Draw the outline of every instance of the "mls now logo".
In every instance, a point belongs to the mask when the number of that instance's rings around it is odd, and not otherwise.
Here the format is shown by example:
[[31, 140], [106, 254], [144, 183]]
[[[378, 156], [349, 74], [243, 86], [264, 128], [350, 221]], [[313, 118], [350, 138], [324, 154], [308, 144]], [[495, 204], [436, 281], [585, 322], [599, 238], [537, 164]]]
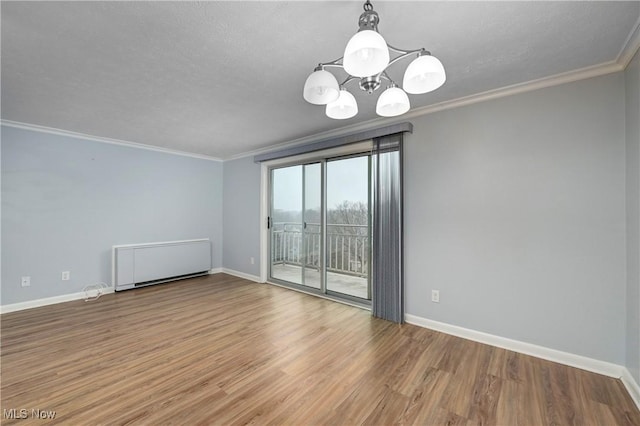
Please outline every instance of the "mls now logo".
[[27, 409], [19, 409], [13, 408], [11, 409], [3, 409], [3, 417], [6, 419], [24, 419], [28, 418], [29, 412]]
[[54, 419], [56, 415], [56, 411], [44, 410], [36, 409], [32, 409], [31, 412], [31, 416], [32, 418], [43, 419]]
[[54, 419], [56, 415], [55, 411], [35, 409], [27, 410], [29, 409], [21, 409], [13, 408], [11, 409], [3, 409], [3, 415], [4, 419], [13, 420], [25, 419], [29, 418], [40, 419], [46, 419], [50, 420]]

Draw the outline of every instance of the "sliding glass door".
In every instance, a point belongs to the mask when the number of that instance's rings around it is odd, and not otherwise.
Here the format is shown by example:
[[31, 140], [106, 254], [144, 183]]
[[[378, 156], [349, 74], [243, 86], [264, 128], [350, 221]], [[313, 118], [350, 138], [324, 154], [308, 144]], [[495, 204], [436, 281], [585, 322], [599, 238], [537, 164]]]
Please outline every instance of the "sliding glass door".
[[328, 292], [334, 292], [366, 300], [370, 300], [369, 271], [369, 186], [370, 164], [369, 156], [359, 156], [343, 159], [329, 160], [326, 164], [326, 195], [327, 199], [326, 220], [326, 287]]
[[271, 170], [271, 212], [270, 216], [271, 268], [271, 277], [281, 281], [321, 289], [320, 269], [320, 216], [321, 200], [320, 196], [321, 174], [320, 163], [304, 165], [298, 165]]
[[270, 197], [271, 201], [269, 218], [270, 250], [270, 279], [278, 283], [360, 303], [369, 303], [371, 296], [369, 273], [370, 265], [370, 189], [371, 163], [369, 154], [344, 158], [324, 159], [311, 163], [270, 169]]

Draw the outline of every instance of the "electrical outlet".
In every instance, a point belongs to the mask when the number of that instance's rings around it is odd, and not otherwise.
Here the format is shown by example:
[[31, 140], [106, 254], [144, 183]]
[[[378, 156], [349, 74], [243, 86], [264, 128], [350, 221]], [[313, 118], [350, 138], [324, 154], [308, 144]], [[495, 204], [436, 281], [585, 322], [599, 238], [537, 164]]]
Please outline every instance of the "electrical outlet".
[[439, 290], [432, 290], [431, 300], [435, 303], [439, 303]]
[[24, 287], [30, 286], [30, 276], [23, 276], [21, 279], [21, 286]]
[[251, 257], [250, 260], [251, 265], [254, 265], [255, 263], [255, 258], [253, 257]]
[[64, 271], [61, 273], [61, 277], [62, 281], [66, 281], [70, 280], [70, 271]]

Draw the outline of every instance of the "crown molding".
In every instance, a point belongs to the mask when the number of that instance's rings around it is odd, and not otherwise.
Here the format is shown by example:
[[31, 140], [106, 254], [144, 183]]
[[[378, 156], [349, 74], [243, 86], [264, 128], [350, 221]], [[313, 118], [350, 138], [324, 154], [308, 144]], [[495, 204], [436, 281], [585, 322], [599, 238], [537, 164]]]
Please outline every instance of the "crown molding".
[[617, 57], [616, 62], [620, 64], [624, 70], [627, 67], [640, 47], [640, 15], [633, 29], [629, 34], [622, 47]]
[[551, 76], [503, 87], [456, 99], [418, 108], [409, 112], [402, 117], [406, 118], [413, 118], [441, 111], [465, 106], [528, 92], [583, 80], [621, 71], [625, 68], [616, 61], [612, 61], [606, 63], [558, 74]]
[[222, 159], [201, 154], [192, 153], [149, 145], [140, 143], [121, 140], [96, 136], [70, 131], [43, 126], [7, 120], [0, 120], [0, 125], [15, 128], [33, 131], [37, 132], [79, 139], [88, 140], [96, 142], [123, 146], [181, 156], [219, 162], [223, 161]]
[[[479, 93], [414, 109], [401, 116], [390, 118], [375, 118], [362, 122], [310, 135], [296, 139], [275, 144], [268, 147], [243, 153], [225, 158], [225, 161], [238, 159], [304, 144], [322, 139], [337, 137], [344, 134], [366, 130], [374, 126], [389, 125], [437, 112], [456, 108], [536, 90], [578, 81], [621, 71], [627, 66], [621, 62], [630, 54], [621, 51], [618, 60], [583, 68], [508, 86]], [[640, 39], [630, 37], [626, 45], [631, 46], [635, 43], [635, 50], [631, 47], [623, 50], [625, 52], [637, 50]], [[640, 33], [636, 27], [636, 36]], [[630, 55], [629, 61], [634, 56]]]

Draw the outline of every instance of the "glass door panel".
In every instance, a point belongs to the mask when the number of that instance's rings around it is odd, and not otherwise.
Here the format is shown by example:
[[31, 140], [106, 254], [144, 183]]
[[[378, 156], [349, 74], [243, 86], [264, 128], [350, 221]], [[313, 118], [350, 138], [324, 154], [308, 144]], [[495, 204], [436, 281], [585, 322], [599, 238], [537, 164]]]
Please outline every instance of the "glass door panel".
[[343, 294], [361, 299], [370, 300], [369, 266], [369, 249], [370, 245], [369, 230], [369, 192], [370, 156], [356, 157], [327, 161], [326, 166], [326, 287], [327, 291]]
[[271, 178], [270, 249], [270, 274], [273, 278], [297, 284], [303, 284], [303, 277], [302, 264], [300, 256], [300, 249], [302, 245], [303, 211], [303, 165], [294, 166], [275, 169], [271, 170]]
[[272, 278], [321, 290], [321, 226], [320, 222], [322, 170], [320, 162], [274, 169], [271, 173], [271, 224], [270, 231], [271, 257], [270, 274]]

